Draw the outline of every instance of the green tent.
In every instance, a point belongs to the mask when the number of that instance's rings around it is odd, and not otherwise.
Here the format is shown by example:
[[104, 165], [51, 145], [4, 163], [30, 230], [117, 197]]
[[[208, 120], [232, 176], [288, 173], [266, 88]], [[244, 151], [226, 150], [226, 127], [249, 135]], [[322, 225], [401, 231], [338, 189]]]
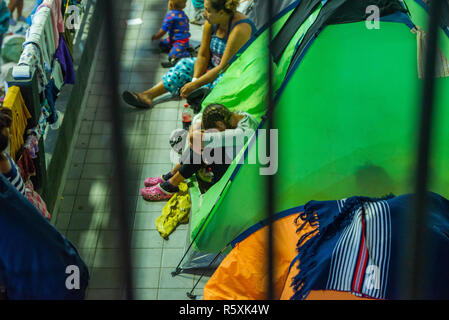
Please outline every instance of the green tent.
[[[233, 110], [245, 110], [255, 115], [261, 122], [260, 128], [267, 128], [263, 116], [266, 111], [266, 68], [268, 56], [272, 59], [274, 68], [275, 116], [278, 133], [278, 163], [275, 178], [275, 211], [279, 212], [308, 201], [336, 199], [359, 195], [375, 197], [391, 193], [402, 194], [413, 192], [413, 176], [416, 154], [421, 89], [423, 80], [418, 77], [417, 35], [410, 30], [415, 26], [427, 28], [427, 14], [422, 0], [392, 1], [302, 0], [294, 3], [279, 15], [273, 25], [274, 35], [271, 55], [267, 51], [267, 30], [262, 30], [256, 40], [237, 56], [220, 82], [203, 103], [203, 108], [210, 103], [221, 103]], [[201, 197], [197, 187], [191, 188], [192, 200], [191, 239], [194, 250], [215, 253], [221, 250], [244, 230], [266, 218], [265, 204], [266, 176], [260, 174], [260, 169], [267, 167], [263, 159], [254, 164], [252, 160], [257, 159], [259, 149], [265, 145], [263, 133], [252, 137], [247, 146], [236, 158], [224, 177]], [[449, 120], [449, 77], [437, 78], [438, 91], [431, 160], [432, 177], [430, 191], [449, 197], [449, 126], [445, 125]], [[381, 18], [379, 29], [369, 27], [365, 10], [367, 5], [378, 4]], [[449, 35], [441, 28], [440, 47], [442, 54], [449, 57]]]

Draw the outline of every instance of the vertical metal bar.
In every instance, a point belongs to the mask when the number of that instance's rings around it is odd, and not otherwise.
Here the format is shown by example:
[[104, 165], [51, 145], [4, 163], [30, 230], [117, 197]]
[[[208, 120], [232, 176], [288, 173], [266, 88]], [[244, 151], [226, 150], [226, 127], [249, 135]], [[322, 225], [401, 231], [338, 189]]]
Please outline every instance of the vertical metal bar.
[[206, 273], [216, 261], [226, 250], [230, 244], [227, 244], [214, 258], [209, 264], [207, 268], [202, 272], [199, 278], [195, 284], [194, 285], [190, 292], [187, 293], [187, 297], [188, 297], [193, 300], [196, 299], [197, 296], [193, 294], [194, 291], [199, 283]]
[[[272, 218], [274, 214], [274, 201], [275, 179], [274, 175], [269, 174], [267, 177], [267, 186], [266, 190], [268, 227], [268, 252], [267, 256], [268, 260], [268, 300], [274, 300], [274, 267], [273, 224]], [[272, 79], [273, 75], [271, 53], [271, 44], [273, 36], [272, 20], [273, 16], [273, 5], [271, 0], [267, 0], [267, 14], [269, 23], [268, 32], [268, 43], [267, 47], [268, 51], [267, 60], [267, 74], [268, 78], [267, 87], [267, 101], [268, 105], [267, 120], [267, 151], [271, 150], [270, 145], [271, 141], [270, 137], [271, 129], [274, 128], [274, 114], [273, 110], [274, 106], [273, 97], [273, 86]]]
[[437, 51], [439, 28], [441, 20], [442, 0], [432, 0], [430, 3], [430, 13], [428, 33], [426, 37], [427, 45], [425, 56], [425, 74], [422, 92], [419, 135], [416, 170], [415, 175], [415, 194], [413, 198], [413, 209], [409, 235], [410, 235], [410, 240], [407, 247], [408, 252], [404, 265], [408, 278], [404, 284], [406, 299], [417, 299], [424, 296], [426, 283], [428, 273], [426, 268], [427, 260], [427, 238], [426, 234], [427, 230], [426, 224], [428, 204], [429, 166], [429, 158], [431, 153], [432, 131], [432, 123], [434, 110], [435, 88], [436, 64]]
[[120, 64], [119, 57], [119, 44], [116, 40], [120, 30], [117, 30], [117, 10], [116, 5], [120, 5], [120, 11], [124, 11], [129, 4], [128, 1], [115, 1], [99, 0], [105, 11], [105, 28], [103, 35], [106, 46], [106, 53], [105, 62], [108, 68], [109, 74], [107, 81], [110, 112], [112, 127], [112, 150], [113, 170], [112, 181], [113, 193], [112, 206], [114, 214], [118, 217], [119, 225], [119, 232], [122, 273], [124, 280], [125, 299], [132, 300], [133, 296], [132, 285], [133, 281], [130, 242], [130, 199], [128, 191], [129, 176], [124, 156], [128, 154], [124, 139], [122, 118], [118, 84], [119, 82], [119, 68]]

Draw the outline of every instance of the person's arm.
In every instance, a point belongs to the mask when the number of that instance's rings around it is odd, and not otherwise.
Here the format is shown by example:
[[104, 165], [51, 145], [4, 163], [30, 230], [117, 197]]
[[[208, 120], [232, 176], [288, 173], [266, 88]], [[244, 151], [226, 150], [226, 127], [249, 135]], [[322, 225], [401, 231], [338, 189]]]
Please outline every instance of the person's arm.
[[192, 147], [193, 149], [193, 140], [196, 139], [202, 140], [202, 134], [205, 130], [202, 130], [202, 113], [198, 113], [194, 118], [193, 117], [192, 124], [189, 129], [188, 133], [188, 137], [191, 149]]
[[12, 167], [8, 157], [6, 156], [2, 156], [2, 158], [0, 160], [0, 173], [4, 174], [8, 174], [11, 171]]
[[227, 67], [230, 60], [250, 38], [251, 34], [251, 29], [250, 25], [246, 23], [242, 23], [234, 27], [234, 28], [229, 36], [224, 53], [221, 60], [220, 64], [212, 69], [197, 80], [198, 88], [206, 84], [213, 82], [219, 76], [220, 72], [224, 72]]
[[166, 33], [166, 31], [162, 29], [160, 29], [157, 33], [153, 35], [151, 39], [152, 41], [161, 39]]
[[165, 17], [162, 25], [160, 30], [152, 36], [152, 41], [160, 39], [172, 28], [173, 24], [173, 17], [170, 16], [170, 13], [168, 13]]
[[213, 68], [193, 82], [186, 84], [180, 91], [181, 96], [185, 98], [194, 90], [214, 81], [214, 80], [218, 78], [219, 74], [226, 69], [230, 60], [246, 42], [250, 39], [251, 33], [251, 27], [248, 23], [243, 23], [238, 25], [234, 28], [229, 36], [223, 56], [219, 65]]
[[194, 67], [194, 71], [193, 78], [199, 78], [206, 73], [209, 64], [210, 58], [210, 45], [212, 33], [212, 26], [206, 21], [204, 25], [202, 39], [200, 47]]
[[204, 132], [203, 135], [204, 144], [209, 148], [229, 147], [236, 146], [236, 143], [246, 143], [244, 137], [250, 138], [254, 133], [257, 128], [257, 121], [249, 119], [250, 115], [248, 115], [240, 120], [236, 128], [234, 129], [227, 129], [223, 131], [212, 130]]

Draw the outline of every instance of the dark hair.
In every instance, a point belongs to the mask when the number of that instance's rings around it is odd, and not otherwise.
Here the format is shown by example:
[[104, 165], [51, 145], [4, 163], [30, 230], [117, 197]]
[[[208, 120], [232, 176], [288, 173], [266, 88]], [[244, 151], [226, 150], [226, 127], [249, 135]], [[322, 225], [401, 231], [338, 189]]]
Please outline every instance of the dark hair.
[[7, 148], [9, 140], [9, 137], [3, 134], [3, 130], [10, 127], [12, 123], [12, 112], [11, 110], [6, 108], [2, 108], [1, 110], [0, 108], [0, 152], [4, 151]]
[[175, 9], [179, 10], [183, 10], [186, 6], [186, 2], [188, 1], [185, 0], [171, 0], [175, 8]]
[[210, 3], [213, 9], [217, 11], [223, 10], [227, 13], [232, 15], [236, 12], [238, 5], [239, 7], [240, 1], [238, 0], [209, 0]]
[[220, 104], [209, 104], [204, 110], [202, 118], [203, 126], [205, 130], [213, 128], [216, 128], [216, 125], [217, 121], [222, 121], [228, 127], [229, 121], [233, 113], [228, 109], [224, 106]]

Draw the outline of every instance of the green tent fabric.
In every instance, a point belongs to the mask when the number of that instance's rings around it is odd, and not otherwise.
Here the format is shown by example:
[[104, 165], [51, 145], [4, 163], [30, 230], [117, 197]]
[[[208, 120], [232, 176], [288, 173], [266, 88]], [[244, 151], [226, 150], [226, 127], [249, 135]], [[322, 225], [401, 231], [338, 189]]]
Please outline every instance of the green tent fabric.
[[25, 41], [25, 37], [18, 35], [11, 35], [13, 36], [8, 36], [4, 38], [2, 47], [1, 51], [1, 55], [4, 63], [6, 63], [13, 62], [18, 63], [23, 50], [22, 46]]
[[[260, 121], [266, 110], [267, 72], [266, 64], [268, 56], [267, 51], [268, 31], [265, 31], [236, 59], [226, 71], [217, 86], [206, 98], [202, 104], [203, 109], [210, 104], [219, 102], [231, 110], [238, 110], [245, 111], [253, 115]], [[273, 64], [273, 82], [274, 90], [277, 91], [281, 85], [285, 77], [296, 44], [315, 20], [321, 8], [321, 5], [298, 30], [287, 48], [278, 64]], [[273, 26], [273, 34], [277, 34], [293, 11], [294, 10], [290, 10], [277, 21]]]
[[[266, 111], [267, 76], [266, 66], [268, 56], [267, 47], [268, 32], [264, 31], [254, 41], [229, 67], [218, 84], [202, 103], [203, 109], [209, 104], [218, 102], [233, 110], [240, 110], [248, 112], [260, 120]], [[218, 221], [219, 217], [213, 213], [216, 208], [220, 207], [220, 199], [226, 194], [230, 187], [230, 178], [237, 165], [242, 158], [244, 150], [236, 158], [220, 181], [204, 194], [204, 198], [198, 199], [198, 196], [192, 196], [191, 238], [193, 239], [201, 229], [201, 233], [194, 244], [198, 250], [203, 248], [202, 241], [204, 240], [211, 243], [206, 230], [211, 230], [216, 228], [208, 228], [207, 225], [223, 225], [223, 221]], [[273, 64], [274, 72], [273, 80], [275, 88], [279, 89], [284, 79], [296, 44], [315, 20], [321, 8], [320, 5], [311, 16], [298, 31], [292, 39], [281, 60], [277, 65]], [[227, 225], [236, 227], [230, 233], [239, 233], [251, 225], [254, 220], [247, 217], [248, 216], [238, 216], [227, 217]], [[273, 24], [274, 34], [279, 31], [292, 12], [292, 9]], [[221, 246], [221, 239], [215, 244]], [[243, 87], [241, 79], [246, 79]], [[193, 192], [199, 193], [195, 189]]]
[[[413, 192], [413, 185], [422, 80], [418, 79], [417, 54], [417, 38], [404, 23], [382, 22], [379, 30], [369, 30], [363, 21], [327, 26], [321, 31], [297, 66], [286, 75], [281, 70], [290, 63], [286, 49], [284, 65], [275, 72], [274, 88], [280, 92], [275, 111], [275, 115], [279, 137], [279, 157], [278, 170], [275, 176], [275, 211], [279, 212], [295, 205], [313, 200], [327, 200], [359, 195], [375, 197], [390, 193], [401, 194]], [[259, 174], [260, 165], [244, 163], [235, 171], [235, 161], [224, 177], [201, 198], [201, 207], [192, 199], [191, 237], [197, 250], [218, 252], [242, 231], [265, 218], [265, 196], [266, 177]], [[449, 104], [449, 77], [437, 79], [438, 92], [431, 160], [432, 179], [429, 190], [449, 197], [449, 173], [446, 169], [449, 164], [449, 125], [449, 109], [443, 108]], [[264, 52], [255, 42], [230, 67], [223, 78], [233, 79], [233, 83], [218, 84], [202, 106], [212, 102], [222, 103], [232, 109], [246, 110], [260, 117], [264, 112], [263, 93], [256, 94], [256, 89], [246, 90], [247, 82], [237, 81], [239, 72], [244, 72], [246, 66], [251, 66], [249, 54]], [[413, 22], [425, 30], [428, 13], [413, 0], [406, 0]], [[449, 38], [441, 31], [440, 49], [449, 57]], [[257, 142], [248, 151], [248, 159], [257, 155]], [[262, 75], [266, 59], [259, 59], [258, 72]], [[298, 32], [291, 43], [293, 50], [301, 36]], [[313, 16], [302, 25], [307, 30]]]

